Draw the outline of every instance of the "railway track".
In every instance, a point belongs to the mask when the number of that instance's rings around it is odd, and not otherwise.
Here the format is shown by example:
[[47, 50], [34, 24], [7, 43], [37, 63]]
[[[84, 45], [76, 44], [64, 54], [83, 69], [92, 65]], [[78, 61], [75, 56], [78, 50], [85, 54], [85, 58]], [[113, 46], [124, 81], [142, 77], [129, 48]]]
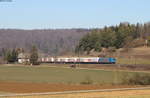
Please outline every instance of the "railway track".
[[75, 91], [71, 91], [57, 92], [53, 92], [39, 93], [31, 93], [17, 94], [10, 94], [0, 95], [0, 97], [16, 97], [19, 96], [17, 97], [22, 96], [31, 96], [46, 95], [51, 95], [66, 94], [71, 94], [80, 93], [84, 93], [99, 92], [109, 92], [118, 91], [122, 91], [137, 90], [150, 90], [150, 87], [142, 87], [138, 88], [125, 88], [111, 89], [107, 89], [93, 90], [85, 90]]

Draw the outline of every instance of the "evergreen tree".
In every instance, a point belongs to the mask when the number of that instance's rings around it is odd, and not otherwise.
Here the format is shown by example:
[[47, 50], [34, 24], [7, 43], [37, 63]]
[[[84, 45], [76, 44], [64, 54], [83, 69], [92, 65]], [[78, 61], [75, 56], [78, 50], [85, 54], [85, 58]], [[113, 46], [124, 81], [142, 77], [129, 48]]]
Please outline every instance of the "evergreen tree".
[[17, 61], [18, 53], [16, 49], [13, 49], [11, 53], [11, 56], [12, 62], [16, 62]]
[[6, 54], [6, 57], [5, 57], [7, 61], [7, 63], [12, 63], [12, 58], [11, 51], [9, 49]]
[[32, 48], [30, 52], [30, 63], [33, 65], [37, 65], [38, 63], [38, 51], [36, 47], [37, 46], [32, 46]]
[[5, 49], [1, 50], [3, 51], [3, 55], [4, 61], [7, 61], [7, 63], [13, 63], [17, 61], [18, 53], [15, 49], [11, 50]]

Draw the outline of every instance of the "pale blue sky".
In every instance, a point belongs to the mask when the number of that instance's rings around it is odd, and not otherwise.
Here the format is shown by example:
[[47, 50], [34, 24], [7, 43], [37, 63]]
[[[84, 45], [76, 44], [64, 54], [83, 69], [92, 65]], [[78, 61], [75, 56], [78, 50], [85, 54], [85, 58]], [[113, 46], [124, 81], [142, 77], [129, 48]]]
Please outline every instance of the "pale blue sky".
[[140, 22], [140, 23], [149, 22], [150, 20], [150, 0], [13, 0], [13, 2], [0, 2], [0, 28], [9, 28], [30, 29], [36, 29], [47, 28], [45, 29], [53, 28], [51, 29], [60, 28], [101, 28], [101, 27], [119, 24], [121, 22], [125, 22], [127, 21], [131, 23], [135, 23]]

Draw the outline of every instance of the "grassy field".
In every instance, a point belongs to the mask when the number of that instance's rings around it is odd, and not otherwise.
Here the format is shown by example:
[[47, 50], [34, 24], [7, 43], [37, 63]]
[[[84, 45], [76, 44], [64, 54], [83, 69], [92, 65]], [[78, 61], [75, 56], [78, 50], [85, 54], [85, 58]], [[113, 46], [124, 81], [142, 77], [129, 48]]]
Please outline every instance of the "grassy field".
[[139, 64], [150, 64], [150, 60], [148, 59], [134, 58], [131, 59], [127, 58], [117, 58], [117, 63], [120, 64], [134, 64], [132, 65]]
[[[0, 66], [0, 81], [9, 81], [26, 82], [32, 82], [57, 83], [64, 83], [68, 84], [70, 83], [81, 84], [79, 83], [89, 80], [87, 81], [91, 81], [94, 83], [111, 83], [116, 82], [114, 83], [121, 82], [121, 79], [125, 77], [123, 76], [127, 76], [129, 77], [137, 73], [135, 72], [111, 71], [102, 70], [84, 69], [75, 69], [69, 68], [51, 67], [46, 66], [42, 67], [43, 66], [38, 67], [16, 66]], [[145, 74], [147, 73], [142, 73], [141, 71], [141, 74]]]
[[118, 62], [116, 63], [123, 64], [150, 64], [150, 59], [149, 61], [150, 57], [150, 47], [140, 47], [136, 48], [132, 48], [127, 52], [125, 52], [118, 54], [122, 57], [118, 57], [117, 60]]

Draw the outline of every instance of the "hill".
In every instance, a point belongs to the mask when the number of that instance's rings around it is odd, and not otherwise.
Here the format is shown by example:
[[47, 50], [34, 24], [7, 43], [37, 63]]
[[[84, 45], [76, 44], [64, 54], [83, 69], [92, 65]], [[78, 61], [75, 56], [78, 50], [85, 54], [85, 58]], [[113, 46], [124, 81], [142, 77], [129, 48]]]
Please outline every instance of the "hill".
[[118, 49], [116, 54], [115, 52], [115, 54], [118, 59], [118, 63], [125, 64], [132, 64], [137, 65], [138, 64], [142, 64], [142, 66], [146, 64], [146, 65], [149, 64], [150, 64], [150, 60], [149, 62], [150, 56], [150, 47], [139, 47], [135, 48], [131, 48], [127, 51], [121, 51], [124, 49]]
[[134, 48], [145, 45], [147, 46], [149, 45], [150, 47], [150, 23], [141, 24], [137, 23], [137, 24], [124, 23], [120, 23], [120, 25], [114, 26], [104, 27], [104, 28], [92, 30], [91, 32], [87, 34], [81, 39], [79, 44], [78, 44], [76, 48], [76, 52], [80, 51], [81, 52], [87, 52], [85, 53], [90, 54], [91, 50], [98, 51], [102, 51], [103, 48], [108, 48], [106, 49], [113, 48], [117, 49], [122, 48]]
[[8, 48], [23, 48], [24, 50], [28, 50], [30, 49], [32, 45], [36, 45], [40, 52], [44, 53], [48, 53], [49, 55], [53, 55], [57, 53], [58, 54], [62, 54], [69, 51], [74, 51], [74, 49], [80, 38], [82, 37], [90, 31], [91, 30], [85, 29], [55, 29], [37, 30], [28, 30], [10, 29], [0, 29], [0, 51], [3, 48], [7, 49]]

